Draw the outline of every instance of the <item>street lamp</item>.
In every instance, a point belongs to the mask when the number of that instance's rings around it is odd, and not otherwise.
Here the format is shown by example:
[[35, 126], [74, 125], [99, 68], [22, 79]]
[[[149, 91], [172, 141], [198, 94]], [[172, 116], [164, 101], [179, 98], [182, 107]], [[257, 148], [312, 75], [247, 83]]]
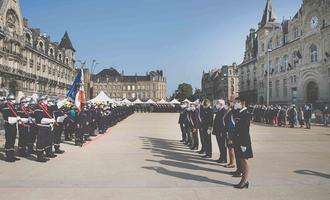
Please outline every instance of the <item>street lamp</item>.
[[267, 72], [267, 106], [269, 106], [270, 96], [270, 91], [269, 93], [270, 88], [269, 84], [270, 74], [270, 54], [272, 50], [270, 49], [268, 49], [267, 52], [268, 63]]

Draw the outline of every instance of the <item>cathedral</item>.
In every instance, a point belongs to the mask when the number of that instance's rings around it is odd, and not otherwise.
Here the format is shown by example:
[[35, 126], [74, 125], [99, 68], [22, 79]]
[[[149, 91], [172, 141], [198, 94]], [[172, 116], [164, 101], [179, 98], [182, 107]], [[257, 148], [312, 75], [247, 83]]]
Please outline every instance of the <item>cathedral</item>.
[[19, 0], [0, 0], [0, 96], [4, 96], [10, 93], [21, 96], [26, 95], [41, 94], [53, 96], [65, 95], [73, 80], [75, 72], [75, 50], [67, 32], [66, 31], [60, 43], [52, 41], [49, 35], [42, 33], [40, 29], [36, 28], [30, 28], [28, 25], [28, 20], [22, 17]]
[[252, 103], [289, 104], [293, 103], [298, 104], [311, 103], [315, 105], [326, 104], [330, 102], [330, 0], [304, 0], [300, 8], [292, 18], [286, 20], [278, 21], [271, 0], [267, 0], [265, 8], [260, 22], [257, 29], [251, 29], [246, 39], [244, 59], [242, 63], [238, 66], [239, 72], [239, 94], [248, 99]]

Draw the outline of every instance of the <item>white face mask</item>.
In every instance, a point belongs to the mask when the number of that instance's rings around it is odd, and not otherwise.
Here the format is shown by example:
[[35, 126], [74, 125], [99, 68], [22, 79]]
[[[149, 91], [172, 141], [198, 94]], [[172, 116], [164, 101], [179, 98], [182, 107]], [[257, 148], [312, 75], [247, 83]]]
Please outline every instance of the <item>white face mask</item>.
[[242, 105], [239, 103], [235, 103], [234, 108], [236, 110], [242, 109]]
[[234, 102], [230, 102], [230, 106], [233, 107], [235, 105]]
[[223, 105], [221, 104], [216, 104], [216, 108], [219, 110], [221, 110], [223, 107]]
[[181, 105], [182, 110], [183, 109], [187, 107], [185, 105]]
[[195, 111], [196, 109], [196, 107], [194, 106], [190, 108], [192, 109], [190, 110]]

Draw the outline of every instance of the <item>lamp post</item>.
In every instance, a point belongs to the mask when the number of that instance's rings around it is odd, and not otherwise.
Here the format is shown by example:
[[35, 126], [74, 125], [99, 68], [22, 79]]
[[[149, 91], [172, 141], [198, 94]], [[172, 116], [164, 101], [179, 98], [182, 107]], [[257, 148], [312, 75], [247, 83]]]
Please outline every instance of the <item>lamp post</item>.
[[269, 106], [270, 98], [270, 91], [269, 93], [270, 88], [269, 84], [270, 76], [270, 54], [272, 50], [270, 49], [268, 49], [267, 52], [267, 58], [268, 62], [267, 69], [267, 98], [266, 96], [267, 102], [267, 106]]

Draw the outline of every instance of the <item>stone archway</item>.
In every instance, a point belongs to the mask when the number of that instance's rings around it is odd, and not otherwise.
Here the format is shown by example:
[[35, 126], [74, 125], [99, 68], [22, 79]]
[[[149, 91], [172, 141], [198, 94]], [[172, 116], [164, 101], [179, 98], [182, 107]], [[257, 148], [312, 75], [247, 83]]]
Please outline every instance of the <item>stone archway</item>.
[[317, 83], [313, 81], [312, 81], [308, 83], [306, 87], [306, 103], [316, 103], [317, 99], [318, 101], [319, 95], [319, 89]]

